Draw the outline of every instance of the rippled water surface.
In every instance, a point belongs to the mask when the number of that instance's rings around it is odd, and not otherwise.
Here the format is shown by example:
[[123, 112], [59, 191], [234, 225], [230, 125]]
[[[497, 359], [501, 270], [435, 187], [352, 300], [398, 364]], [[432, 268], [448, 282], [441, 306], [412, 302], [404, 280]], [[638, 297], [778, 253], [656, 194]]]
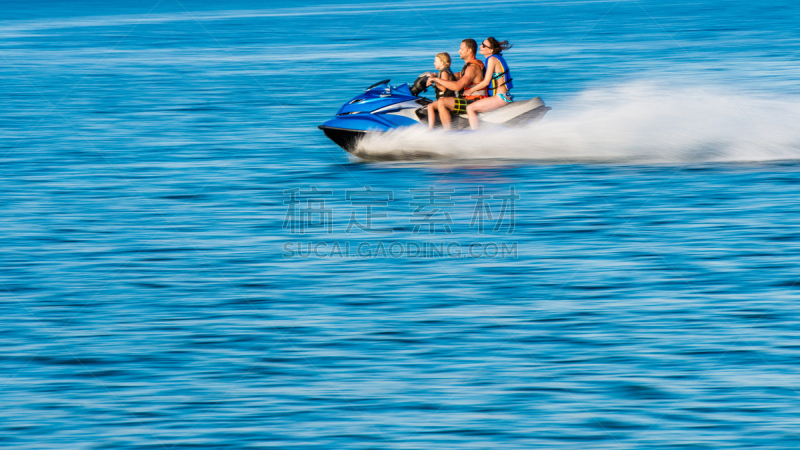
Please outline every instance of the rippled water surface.
[[[0, 314], [0, 446], [14, 448], [294, 448], [298, 449], [759, 448], [792, 449], [800, 447], [800, 228], [800, 130], [800, 6], [795, 2], [529, 2], [469, 3], [391, 2], [215, 2], [130, 0], [125, 2], [5, 2], [0, 13]], [[489, 35], [513, 42], [507, 54], [519, 99], [540, 95], [553, 109], [536, 127], [510, 132], [488, 130], [472, 138], [409, 130], [366, 142], [364, 151], [378, 154], [428, 150], [441, 160], [373, 163], [350, 157], [315, 128], [363, 88], [381, 79], [410, 83], [443, 50], [455, 56], [461, 39]]]

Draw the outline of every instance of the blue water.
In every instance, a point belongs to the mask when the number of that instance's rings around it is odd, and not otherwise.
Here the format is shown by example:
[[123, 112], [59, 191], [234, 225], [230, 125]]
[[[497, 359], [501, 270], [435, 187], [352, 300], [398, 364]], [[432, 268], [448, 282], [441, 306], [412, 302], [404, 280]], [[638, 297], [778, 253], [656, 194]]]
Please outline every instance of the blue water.
[[[791, 1], [670, 3], [651, 1], [444, 3], [419, 2], [291, 3], [127, 0], [123, 2], [4, 2], [0, 14], [0, 315], [0, 447], [79, 449], [275, 448], [311, 449], [746, 448], [794, 449], [800, 447], [800, 228], [800, 30], [800, 4]], [[425, 149], [443, 156], [432, 161], [366, 162], [347, 155], [315, 128], [361, 89], [385, 77], [401, 84], [428, 70], [440, 50], [456, 55], [460, 39], [490, 35], [513, 42], [507, 54], [519, 99], [540, 95], [553, 109], [536, 127], [507, 133], [491, 131], [466, 140], [411, 130], [367, 143], [365, 155]], [[433, 186], [438, 196], [432, 207], [424, 191]]]

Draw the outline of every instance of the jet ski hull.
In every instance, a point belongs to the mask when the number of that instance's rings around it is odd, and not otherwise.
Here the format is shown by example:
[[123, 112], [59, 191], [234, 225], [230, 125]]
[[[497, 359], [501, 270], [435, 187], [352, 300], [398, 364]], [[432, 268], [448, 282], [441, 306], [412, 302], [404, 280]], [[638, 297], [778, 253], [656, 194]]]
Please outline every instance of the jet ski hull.
[[[327, 137], [346, 151], [360, 157], [357, 150], [359, 141], [371, 133], [382, 133], [410, 126], [428, 125], [427, 105], [432, 101], [418, 95], [424, 87], [428, 75], [422, 74], [410, 89], [406, 84], [396, 87], [390, 86], [387, 80], [374, 84], [362, 94], [354, 98], [340, 108], [335, 117], [318, 126]], [[528, 100], [515, 102], [493, 111], [479, 114], [482, 127], [520, 127], [540, 119], [550, 110], [539, 97]], [[452, 117], [451, 125], [454, 130], [469, 129], [469, 124], [465, 114]], [[435, 126], [442, 126], [437, 118]]]
[[357, 147], [358, 142], [367, 134], [367, 131], [363, 131], [341, 128], [330, 127], [323, 125], [319, 125], [318, 128], [322, 130], [326, 137], [327, 137], [346, 151], [352, 153]]

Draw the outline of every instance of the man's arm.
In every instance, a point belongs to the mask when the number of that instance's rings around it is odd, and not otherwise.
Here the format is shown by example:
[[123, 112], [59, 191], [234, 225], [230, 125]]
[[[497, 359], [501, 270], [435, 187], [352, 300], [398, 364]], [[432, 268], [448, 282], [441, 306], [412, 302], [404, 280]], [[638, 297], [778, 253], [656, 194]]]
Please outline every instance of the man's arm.
[[477, 67], [473, 65], [468, 65], [465, 75], [460, 77], [457, 81], [448, 81], [433, 77], [430, 80], [439, 86], [454, 91], [461, 91], [466, 86], [476, 77], [480, 75]]

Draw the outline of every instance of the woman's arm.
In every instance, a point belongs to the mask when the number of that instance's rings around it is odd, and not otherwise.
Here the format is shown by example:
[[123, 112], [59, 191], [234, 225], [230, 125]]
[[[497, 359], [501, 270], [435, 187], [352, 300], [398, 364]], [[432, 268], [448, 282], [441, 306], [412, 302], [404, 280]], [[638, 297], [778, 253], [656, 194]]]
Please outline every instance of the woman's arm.
[[474, 91], [481, 90], [487, 87], [490, 83], [492, 79], [496, 66], [500, 62], [495, 58], [490, 58], [489, 64], [486, 69], [484, 80], [474, 86], [469, 90], [464, 92], [464, 95], [471, 95]]

